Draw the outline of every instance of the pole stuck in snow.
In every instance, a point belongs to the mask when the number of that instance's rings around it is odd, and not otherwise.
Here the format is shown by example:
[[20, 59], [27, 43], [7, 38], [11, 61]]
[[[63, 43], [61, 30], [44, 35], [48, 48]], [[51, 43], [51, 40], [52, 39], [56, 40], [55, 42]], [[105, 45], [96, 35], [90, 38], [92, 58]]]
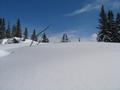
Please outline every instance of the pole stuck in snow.
[[[47, 29], [51, 26], [48, 25], [48, 26], [37, 34], [36, 37], [39, 37], [40, 33], [41, 34], [47, 30], [49, 30]], [[30, 44], [30, 48], [31, 47], [34, 41], [32, 40]], [[39, 42], [38, 43], [39, 45]]]

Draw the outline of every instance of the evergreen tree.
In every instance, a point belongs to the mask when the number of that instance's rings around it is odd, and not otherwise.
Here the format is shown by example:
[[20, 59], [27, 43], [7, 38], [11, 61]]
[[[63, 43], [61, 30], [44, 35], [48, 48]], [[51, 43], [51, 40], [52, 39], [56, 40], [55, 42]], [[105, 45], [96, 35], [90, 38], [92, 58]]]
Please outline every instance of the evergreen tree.
[[2, 39], [2, 18], [0, 18], [0, 39]]
[[49, 41], [49, 40], [45, 33], [44, 33], [42, 37], [42, 42], [44, 43], [48, 43]]
[[120, 14], [118, 12], [116, 19], [116, 27], [117, 31], [120, 31]]
[[26, 41], [24, 40], [28, 39], [28, 29], [26, 27], [24, 33], [24, 37], [23, 41]]
[[[105, 15], [104, 7], [102, 5], [100, 16], [99, 23], [100, 23], [99, 27], [100, 31], [98, 34], [97, 40], [99, 41], [110, 42], [120, 42], [120, 14], [118, 13], [115, 21], [114, 19], [114, 15], [112, 11], [110, 9], [108, 12], [108, 16]], [[107, 25], [106, 23], [107, 20]]]
[[69, 42], [69, 41], [68, 37], [66, 33], [64, 33], [62, 38], [61, 42]]
[[108, 30], [108, 23], [107, 16], [104, 9], [104, 6], [102, 5], [100, 13], [99, 17], [100, 15], [99, 22], [99, 27], [98, 27], [100, 30], [97, 37], [97, 39], [99, 42], [103, 41], [101, 42], [106, 42], [111, 41], [111, 37], [110, 39], [109, 34], [110, 32]]
[[15, 36], [21, 38], [22, 36], [22, 34], [20, 21], [18, 18], [16, 25], [16, 31]]
[[113, 26], [114, 22], [114, 18], [113, 13], [110, 9], [110, 11], [108, 11], [108, 29], [109, 31], [113, 31], [113, 30], [114, 24]]
[[1, 18], [0, 21], [0, 39], [4, 39], [6, 35], [5, 34], [6, 29], [5, 25], [5, 21], [4, 18]]
[[0, 18], [0, 27], [2, 24], [2, 18]]
[[16, 37], [16, 27], [17, 26], [13, 25], [11, 35], [11, 37]]
[[115, 26], [114, 16], [112, 11], [110, 10], [108, 13], [108, 30], [109, 34], [108, 35], [110, 39], [110, 42], [116, 42], [116, 36], [117, 34]]
[[39, 40], [37, 38], [35, 28], [32, 34], [31, 39], [31, 40], [35, 41]]
[[117, 42], [120, 42], [120, 14], [118, 12], [116, 19], [116, 27], [117, 37], [116, 35], [117, 39]]
[[11, 38], [11, 33], [10, 24], [8, 22], [8, 26], [6, 30], [6, 38]]
[[4, 17], [3, 19], [3, 27], [2, 25], [3, 33], [3, 38], [7, 37], [6, 36], [6, 32], [5, 34], [6, 30], [6, 25]]

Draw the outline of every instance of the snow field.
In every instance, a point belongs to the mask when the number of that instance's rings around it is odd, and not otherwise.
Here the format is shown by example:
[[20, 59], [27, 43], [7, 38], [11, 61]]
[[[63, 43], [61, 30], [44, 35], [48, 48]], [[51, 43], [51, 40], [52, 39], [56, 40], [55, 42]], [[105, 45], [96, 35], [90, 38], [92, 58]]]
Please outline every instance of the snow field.
[[[40, 44], [39, 46], [25, 47], [10, 49], [15, 51], [11, 54], [5, 57], [0, 58], [0, 90], [119, 90], [120, 88], [120, 74], [119, 70], [120, 66], [120, 46], [119, 44], [99, 43], [89, 43], [85, 42], [87, 43], [73, 43], [59, 44]], [[5, 45], [4, 48], [6, 47]]]

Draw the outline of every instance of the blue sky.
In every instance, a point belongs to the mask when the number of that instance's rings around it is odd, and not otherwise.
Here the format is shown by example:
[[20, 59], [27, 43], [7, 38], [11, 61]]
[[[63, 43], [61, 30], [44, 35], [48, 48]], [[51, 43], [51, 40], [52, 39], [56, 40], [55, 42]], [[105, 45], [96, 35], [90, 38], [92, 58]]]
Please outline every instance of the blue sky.
[[50, 35], [48, 36], [52, 36], [64, 33], [65, 32], [74, 36], [79, 37], [90, 37], [93, 33], [97, 33], [98, 29], [96, 29], [96, 28], [98, 24], [98, 18], [100, 7], [103, 3], [105, 6], [106, 10], [111, 9], [116, 13], [117, 12], [120, 10], [120, 0], [0, 0], [0, 17], [2, 17], [6, 18], [7, 21], [11, 22], [11, 26], [12, 25], [16, 22], [17, 18], [20, 18], [22, 26], [23, 31], [25, 27], [28, 27], [30, 33], [31, 31], [32, 33], [33, 29], [36, 29], [38, 33], [39, 31], [48, 25], [51, 25], [51, 28], [46, 32]]

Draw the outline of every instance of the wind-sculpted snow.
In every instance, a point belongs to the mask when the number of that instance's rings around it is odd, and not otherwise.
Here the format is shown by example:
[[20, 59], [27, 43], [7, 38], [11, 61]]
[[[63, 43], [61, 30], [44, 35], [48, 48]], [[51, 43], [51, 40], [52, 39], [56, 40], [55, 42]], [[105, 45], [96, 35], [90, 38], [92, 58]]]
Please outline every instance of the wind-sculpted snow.
[[120, 44], [98, 43], [68, 43], [64, 44], [40, 44], [38, 47], [37, 45], [30, 47], [22, 47], [14, 49], [14, 53], [10, 54], [10, 55], [0, 58], [0, 90], [120, 90], [120, 71], [119, 73], [120, 65]]

